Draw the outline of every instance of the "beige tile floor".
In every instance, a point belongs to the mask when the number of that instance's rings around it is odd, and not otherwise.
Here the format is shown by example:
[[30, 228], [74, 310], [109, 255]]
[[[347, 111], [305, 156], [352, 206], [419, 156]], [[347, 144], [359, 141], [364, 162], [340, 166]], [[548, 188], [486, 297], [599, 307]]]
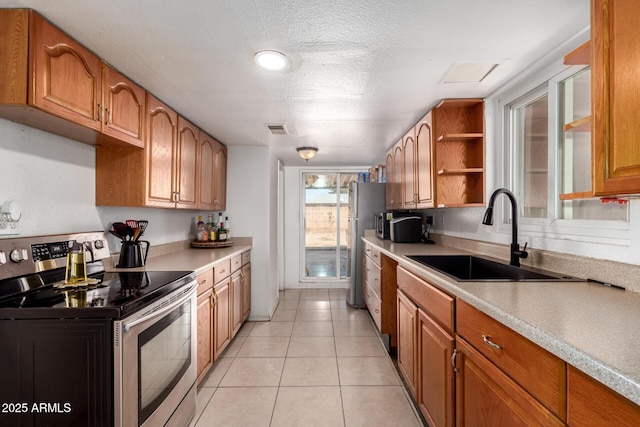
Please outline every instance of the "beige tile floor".
[[230, 426], [255, 427], [314, 426], [330, 427], [381, 426], [423, 426], [366, 310], [353, 309], [347, 305], [344, 290], [291, 290], [281, 292], [279, 304], [271, 322], [247, 322], [213, 367], [198, 389], [197, 413], [191, 427]]

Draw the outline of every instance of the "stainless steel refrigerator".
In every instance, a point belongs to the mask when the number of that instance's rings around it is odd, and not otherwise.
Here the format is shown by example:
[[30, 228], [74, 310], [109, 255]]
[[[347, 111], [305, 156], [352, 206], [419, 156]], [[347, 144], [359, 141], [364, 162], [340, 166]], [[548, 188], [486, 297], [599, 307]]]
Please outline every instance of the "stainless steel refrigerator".
[[347, 304], [357, 308], [364, 308], [364, 301], [362, 293], [363, 284], [362, 263], [362, 244], [361, 239], [365, 229], [374, 229], [374, 215], [385, 210], [385, 184], [378, 183], [351, 182], [349, 186], [349, 207], [347, 230], [347, 263], [348, 281]]

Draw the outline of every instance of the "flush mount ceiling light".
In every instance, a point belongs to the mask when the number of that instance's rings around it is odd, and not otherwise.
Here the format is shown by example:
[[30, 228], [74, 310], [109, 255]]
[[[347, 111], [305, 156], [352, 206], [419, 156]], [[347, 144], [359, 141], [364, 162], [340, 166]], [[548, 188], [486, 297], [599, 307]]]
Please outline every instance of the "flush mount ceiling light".
[[263, 50], [255, 53], [254, 58], [255, 62], [261, 67], [267, 70], [277, 71], [286, 68], [288, 64], [288, 60], [286, 56], [282, 53], [277, 51], [271, 50]]
[[315, 156], [318, 150], [317, 148], [313, 147], [297, 147], [296, 150], [301, 158], [307, 161]]

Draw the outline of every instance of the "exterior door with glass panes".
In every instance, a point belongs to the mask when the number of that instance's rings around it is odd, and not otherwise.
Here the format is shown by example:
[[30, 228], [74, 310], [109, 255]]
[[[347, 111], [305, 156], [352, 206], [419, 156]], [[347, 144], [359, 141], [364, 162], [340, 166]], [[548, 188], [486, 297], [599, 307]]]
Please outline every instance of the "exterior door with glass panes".
[[349, 183], [357, 178], [357, 172], [306, 172], [302, 174], [303, 186], [303, 251], [301, 275], [301, 280], [345, 280], [347, 273], [347, 236], [349, 188]]

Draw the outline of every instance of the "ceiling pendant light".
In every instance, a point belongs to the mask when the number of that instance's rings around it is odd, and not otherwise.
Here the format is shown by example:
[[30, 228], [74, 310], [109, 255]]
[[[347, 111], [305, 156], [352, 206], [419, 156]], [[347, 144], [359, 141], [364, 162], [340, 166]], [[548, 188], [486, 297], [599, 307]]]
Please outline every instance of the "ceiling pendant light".
[[257, 64], [264, 69], [274, 71], [281, 70], [287, 67], [288, 63], [288, 60], [286, 56], [280, 52], [272, 50], [264, 50], [255, 52], [254, 59]]
[[307, 161], [315, 156], [318, 150], [317, 148], [313, 147], [297, 147], [296, 150], [301, 158]]

